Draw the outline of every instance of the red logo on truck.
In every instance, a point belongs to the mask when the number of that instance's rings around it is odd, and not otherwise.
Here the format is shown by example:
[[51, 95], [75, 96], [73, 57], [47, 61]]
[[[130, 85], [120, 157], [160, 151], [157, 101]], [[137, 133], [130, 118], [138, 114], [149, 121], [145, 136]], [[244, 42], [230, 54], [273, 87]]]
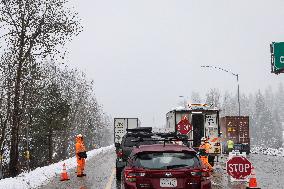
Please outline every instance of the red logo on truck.
[[244, 179], [251, 174], [251, 169], [252, 165], [251, 164], [245, 157], [240, 156], [237, 156], [233, 157], [227, 161], [227, 166], [226, 164], [227, 169], [227, 173], [231, 176], [236, 179]]
[[182, 118], [178, 123], [176, 127], [176, 130], [181, 134], [187, 134], [192, 130], [192, 126], [189, 121], [187, 117], [185, 116], [182, 117]]

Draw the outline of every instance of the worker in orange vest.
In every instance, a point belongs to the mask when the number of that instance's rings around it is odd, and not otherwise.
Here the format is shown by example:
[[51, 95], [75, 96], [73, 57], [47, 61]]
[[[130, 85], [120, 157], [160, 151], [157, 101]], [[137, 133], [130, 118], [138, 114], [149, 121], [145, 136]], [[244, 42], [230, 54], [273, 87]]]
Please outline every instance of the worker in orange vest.
[[200, 158], [203, 163], [209, 170], [209, 171], [213, 171], [213, 168], [208, 161], [208, 154], [210, 149], [212, 148], [208, 140], [204, 137], [202, 137], [201, 142], [201, 144], [199, 148], [200, 152]]
[[77, 177], [82, 177], [87, 175], [82, 172], [84, 172], [85, 164], [85, 159], [87, 158], [86, 149], [84, 143], [83, 136], [80, 134], [79, 133], [76, 137], [76, 142], [75, 147], [77, 163]]

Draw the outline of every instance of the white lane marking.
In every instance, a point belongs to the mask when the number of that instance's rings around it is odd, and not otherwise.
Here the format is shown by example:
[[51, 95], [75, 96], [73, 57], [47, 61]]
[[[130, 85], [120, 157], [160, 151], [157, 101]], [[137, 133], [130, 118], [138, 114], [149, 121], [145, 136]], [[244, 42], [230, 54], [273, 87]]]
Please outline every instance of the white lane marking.
[[114, 169], [113, 167], [112, 172], [107, 184], [106, 183], [105, 189], [111, 189], [115, 174], [115, 167]]

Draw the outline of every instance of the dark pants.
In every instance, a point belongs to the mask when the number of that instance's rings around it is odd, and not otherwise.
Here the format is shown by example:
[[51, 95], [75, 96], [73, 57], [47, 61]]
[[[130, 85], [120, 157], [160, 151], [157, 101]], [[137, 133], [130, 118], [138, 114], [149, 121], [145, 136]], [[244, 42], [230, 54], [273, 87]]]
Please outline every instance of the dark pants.
[[228, 148], [228, 153], [232, 152], [233, 148]]

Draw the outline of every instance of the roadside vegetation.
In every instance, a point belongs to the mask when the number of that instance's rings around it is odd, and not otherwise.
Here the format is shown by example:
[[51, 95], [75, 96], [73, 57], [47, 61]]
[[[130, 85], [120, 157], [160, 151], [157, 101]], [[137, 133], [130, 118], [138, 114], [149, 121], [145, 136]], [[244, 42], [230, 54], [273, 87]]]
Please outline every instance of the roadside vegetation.
[[68, 67], [68, 60], [65, 60], [67, 50], [65, 46], [82, 31], [80, 20], [75, 10], [68, 6], [68, 0], [53, 0], [49, 1], [43, 0], [0, 0], [0, 125], [0, 177], [16, 176], [21, 172], [50, 164], [74, 155], [74, 136], [79, 133], [84, 135], [87, 149], [92, 149], [96, 146], [103, 146], [109, 144], [111, 133], [110, 127], [111, 118], [104, 113], [95, 96], [93, 81], [89, 81], [83, 72]]

